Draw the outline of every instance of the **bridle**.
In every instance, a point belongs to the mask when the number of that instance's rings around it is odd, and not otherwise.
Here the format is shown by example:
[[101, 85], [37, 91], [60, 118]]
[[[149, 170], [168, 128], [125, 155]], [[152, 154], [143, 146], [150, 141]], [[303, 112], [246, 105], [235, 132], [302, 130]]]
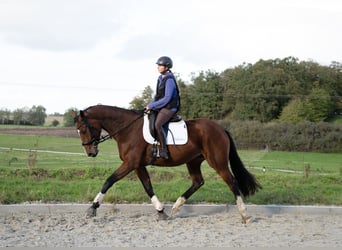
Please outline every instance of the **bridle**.
[[94, 144], [95, 147], [99, 144], [109, 139], [110, 139], [124, 129], [128, 128], [130, 126], [136, 121], [143, 116], [143, 115], [144, 114], [140, 115], [135, 119], [132, 121], [127, 125], [122, 128], [119, 128], [115, 133], [102, 136], [97, 139], [98, 138], [95, 138], [93, 131], [96, 130], [99, 132], [101, 132], [96, 128], [91, 125], [88, 121], [88, 118], [85, 116], [81, 117], [83, 118], [83, 122], [77, 127], [78, 132], [82, 126], [86, 126], [89, 129], [91, 137], [91, 140], [90, 140], [86, 142], [82, 142], [82, 146], [84, 146]]
[[90, 140], [86, 142], [82, 142], [82, 146], [84, 146], [94, 144], [94, 146], [97, 146], [98, 144], [103, 142], [111, 138], [112, 137], [108, 134], [97, 139], [96, 137], [95, 139], [94, 132], [92, 131], [96, 130], [100, 132], [97, 128], [93, 127], [88, 121], [87, 117], [85, 116], [83, 117], [83, 121], [77, 128], [78, 132], [82, 126], [86, 126], [89, 129], [91, 137], [91, 140]]

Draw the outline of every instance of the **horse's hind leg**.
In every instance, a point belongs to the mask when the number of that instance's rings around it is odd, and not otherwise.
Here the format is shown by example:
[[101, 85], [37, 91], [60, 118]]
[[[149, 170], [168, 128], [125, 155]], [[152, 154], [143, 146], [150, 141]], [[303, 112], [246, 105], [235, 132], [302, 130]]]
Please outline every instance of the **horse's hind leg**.
[[204, 180], [201, 171], [200, 166], [204, 159], [202, 156], [200, 156], [189, 162], [187, 164], [188, 171], [190, 175], [192, 180], [192, 184], [190, 188], [184, 193], [180, 196], [172, 207], [171, 216], [177, 213], [182, 205], [183, 205], [190, 196], [194, 193], [204, 184]]
[[235, 197], [237, 206], [240, 214], [242, 216], [242, 220], [244, 224], [247, 224], [249, 221], [251, 217], [249, 216], [247, 216], [246, 209], [245, 205], [242, 199], [238, 185], [238, 184], [234, 176], [230, 172], [228, 167], [222, 169], [215, 169], [225, 182], [233, 193]]
[[234, 195], [239, 212], [242, 217], [243, 223], [245, 224], [249, 222], [250, 218], [251, 217], [247, 216], [246, 209], [244, 203], [242, 199], [237, 180], [235, 178], [230, 171], [228, 167], [228, 158], [226, 158], [226, 154], [215, 154], [213, 153], [209, 155], [206, 159], [211, 167], [214, 168], [217, 173], [221, 176], [224, 181], [228, 186]]

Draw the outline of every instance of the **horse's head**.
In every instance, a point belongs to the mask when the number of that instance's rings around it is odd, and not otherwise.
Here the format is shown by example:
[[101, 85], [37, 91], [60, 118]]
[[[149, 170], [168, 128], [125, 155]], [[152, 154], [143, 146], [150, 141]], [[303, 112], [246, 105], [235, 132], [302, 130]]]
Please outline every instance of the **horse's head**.
[[81, 111], [77, 113], [74, 110], [72, 113], [73, 119], [74, 117], [75, 126], [78, 132], [82, 142], [82, 146], [84, 147], [86, 154], [90, 157], [96, 157], [98, 153], [98, 147], [97, 147], [100, 141], [101, 131], [101, 127], [96, 122], [92, 122], [91, 119], [86, 116], [84, 111]]

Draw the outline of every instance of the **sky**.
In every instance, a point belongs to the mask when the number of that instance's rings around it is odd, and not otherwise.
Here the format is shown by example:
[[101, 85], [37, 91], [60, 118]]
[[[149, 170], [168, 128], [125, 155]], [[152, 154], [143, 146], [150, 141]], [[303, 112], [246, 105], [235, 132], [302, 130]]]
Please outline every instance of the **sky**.
[[130, 102], [148, 86], [155, 90], [158, 73], [155, 63], [160, 56], [170, 56], [174, 62], [173, 72], [186, 82], [191, 84], [191, 76], [200, 72], [210, 70], [218, 72], [247, 63], [254, 63], [261, 59], [266, 60], [292, 56], [304, 61], [310, 60], [326, 66], [333, 61], [342, 62], [342, 1], [338, 0], [177, 0], [170, 1], [148, 0], [0, 0], [0, 109], [12, 110], [41, 105], [46, 108], [47, 114], [63, 113], [71, 108], [84, 109], [91, 105], [104, 104], [128, 108]]

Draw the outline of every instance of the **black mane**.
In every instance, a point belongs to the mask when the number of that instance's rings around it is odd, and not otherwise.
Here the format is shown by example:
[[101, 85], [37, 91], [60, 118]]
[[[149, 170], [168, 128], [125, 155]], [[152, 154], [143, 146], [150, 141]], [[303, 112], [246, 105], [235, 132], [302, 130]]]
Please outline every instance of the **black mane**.
[[83, 110], [84, 111], [88, 111], [93, 108], [99, 108], [101, 107], [113, 109], [125, 110], [126, 111], [133, 112], [135, 114], [139, 115], [143, 115], [144, 111], [144, 109], [128, 109], [115, 106], [106, 105], [98, 104], [99, 105], [94, 105], [90, 106]]

